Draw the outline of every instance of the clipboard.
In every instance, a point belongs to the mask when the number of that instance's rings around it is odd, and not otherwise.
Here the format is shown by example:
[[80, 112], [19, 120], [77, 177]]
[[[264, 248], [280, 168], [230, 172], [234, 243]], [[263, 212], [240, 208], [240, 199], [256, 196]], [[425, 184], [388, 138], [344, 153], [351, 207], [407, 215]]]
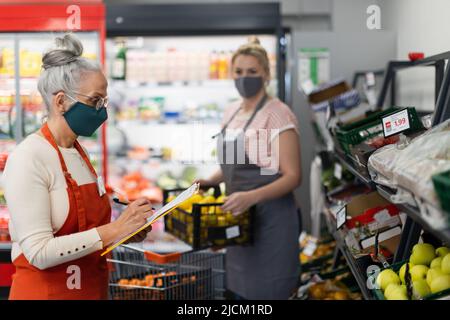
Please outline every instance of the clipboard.
[[198, 193], [200, 187], [200, 183], [195, 183], [180, 194], [173, 200], [165, 205], [154, 213], [152, 216], [147, 219], [147, 223], [142, 226], [135, 231], [111, 245], [101, 254], [102, 257], [138, 233], [147, 228], [159, 219], [164, 216], [168, 214], [188, 200], [194, 195]]

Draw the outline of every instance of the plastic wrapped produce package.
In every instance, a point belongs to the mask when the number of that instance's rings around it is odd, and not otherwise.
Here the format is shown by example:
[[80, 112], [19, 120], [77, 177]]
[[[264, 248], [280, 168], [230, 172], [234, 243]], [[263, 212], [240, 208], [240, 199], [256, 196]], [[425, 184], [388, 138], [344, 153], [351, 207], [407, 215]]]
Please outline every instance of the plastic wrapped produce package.
[[393, 180], [393, 173], [397, 159], [400, 153], [398, 148], [396, 144], [392, 144], [383, 147], [375, 151], [370, 157], [368, 163], [368, 169], [372, 179], [374, 182], [391, 187], [395, 187]]
[[437, 173], [450, 169], [450, 120], [447, 121], [431, 129], [422, 135], [412, 140], [408, 146], [401, 150], [397, 145], [388, 145], [376, 151], [369, 159], [369, 171], [375, 182], [394, 188], [400, 189], [397, 195], [397, 201], [410, 202], [406, 190], [412, 193], [423, 213], [425, 208], [429, 208], [428, 212], [438, 212], [434, 209], [440, 207], [432, 182], [431, 176]]

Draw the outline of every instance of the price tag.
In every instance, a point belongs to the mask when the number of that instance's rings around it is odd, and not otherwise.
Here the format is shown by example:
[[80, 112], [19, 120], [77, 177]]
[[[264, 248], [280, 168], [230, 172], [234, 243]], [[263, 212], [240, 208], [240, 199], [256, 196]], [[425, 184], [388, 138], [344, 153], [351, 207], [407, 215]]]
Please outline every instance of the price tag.
[[339, 229], [345, 224], [347, 216], [347, 210], [345, 205], [344, 207], [339, 210], [336, 214], [336, 227], [337, 231]]
[[374, 86], [376, 84], [375, 75], [373, 72], [369, 72], [365, 74], [366, 85], [369, 87]]
[[305, 255], [309, 257], [311, 257], [314, 253], [317, 247], [317, 243], [314, 241], [310, 240], [304, 248], [302, 252]]
[[226, 229], [226, 238], [229, 239], [235, 238], [239, 236], [240, 236], [239, 226], [233, 226]]
[[385, 138], [399, 133], [409, 129], [410, 125], [408, 113], [408, 109], [404, 109], [400, 111], [382, 118], [383, 131]]
[[334, 176], [339, 180], [343, 179], [342, 178], [342, 167], [339, 163], [335, 163], [334, 170]]

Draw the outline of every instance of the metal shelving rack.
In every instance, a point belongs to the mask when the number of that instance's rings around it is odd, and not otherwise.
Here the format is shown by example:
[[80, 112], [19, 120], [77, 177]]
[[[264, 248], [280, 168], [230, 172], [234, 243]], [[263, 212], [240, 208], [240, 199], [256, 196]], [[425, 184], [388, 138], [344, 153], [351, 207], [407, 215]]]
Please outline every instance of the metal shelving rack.
[[[433, 117], [433, 126], [438, 124], [450, 118], [450, 95], [449, 91], [450, 81], [450, 67], [446, 62], [450, 61], [450, 51], [415, 61], [392, 61], [388, 63], [383, 84], [377, 103], [377, 109], [382, 110], [389, 88], [391, 93], [390, 100], [391, 105], [395, 105], [396, 99], [396, 72], [408, 68], [420, 66], [427, 66], [435, 68], [435, 111]], [[419, 209], [408, 204], [396, 204], [399, 209], [408, 216], [403, 227], [400, 243], [394, 256], [393, 263], [408, 259], [413, 245], [417, 243], [423, 230], [445, 243], [450, 244], [450, 227], [443, 229], [435, 229], [422, 217]], [[338, 260], [340, 253], [344, 256], [360, 288], [364, 298], [369, 300], [374, 298], [366, 284], [366, 277], [361, 272], [357, 266], [355, 260], [344, 242], [340, 231], [336, 230], [332, 222], [329, 214], [325, 214], [328, 228], [335, 239], [337, 244], [337, 251], [334, 258]], [[390, 201], [393, 190], [383, 186], [378, 185], [368, 178], [363, 175], [355, 168], [347, 157], [335, 152], [334, 157], [358, 179], [371, 189], [378, 191], [381, 196]]]
[[375, 187], [375, 183], [371, 180], [364, 176], [360, 174], [347, 158], [336, 152], [334, 156], [341, 164], [363, 183], [372, 189], [376, 188]]
[[[436, 229], [429, 225], [429, 223], [424, 220], [418, 208], [415, 207], [408, 204], [395, 204], [401, 211], [406, 213], [413, 220], [417, 223], [427, 232], [434, 235], [436, 238], [440, 239], [445, 242], [450, 244], [450, 227], [443, 229]], [[379, 194], [387, 200], [390, 200], [390, 198], [393, 193], [389, 188], [383, 186], [377, 185], [376, 187]]]
[[364, 275], [360, 271], [353, 256], [347, 246], [346, 246], [341, 234], [336, 228], [336, 222], [329, 214], [325, 214], [325, 219], [327, 226], [328, 230], [336, 241], [336, 247], [337, 251], [335, 252], [334, 259], [336, 261], [340, 258], [341, 254], [344, 257], [360, 289], [364, 299], [369, 300], [373, 300], [373, 296], [371, 292], [367, 286], [367, 281]]

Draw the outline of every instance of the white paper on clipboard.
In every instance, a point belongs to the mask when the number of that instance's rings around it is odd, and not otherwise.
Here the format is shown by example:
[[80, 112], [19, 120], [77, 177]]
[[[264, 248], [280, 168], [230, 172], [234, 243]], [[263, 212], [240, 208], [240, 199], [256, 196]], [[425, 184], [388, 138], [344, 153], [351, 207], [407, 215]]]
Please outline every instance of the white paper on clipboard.
[[164, 216], [169, 213], [198, 192], [200, 186], [199, 183], [195, 183], [187, 189], [181, 193], [173, 200], [165, 205], [161, 208], [156, 211], [152, 216], [147, 219], [148, 222], [143, 226], [138, 229], [120, 240], [114, 244], [110, 246], [101, 254], [102, 256], [111, 251], [141, 231], [147, 228], [160, 218]]
[[180, 194], [173, 200], [165, 205], [161, 208], [156, 211], [152, 216], [147, 219], [148, 223], [152, 223], [158, 219], [166, 213], [170, 212], [170, 211], [178, 206], [198, 192], [199, 186], [199, 184], [193, 184], [193, 185], [184, 191]]

